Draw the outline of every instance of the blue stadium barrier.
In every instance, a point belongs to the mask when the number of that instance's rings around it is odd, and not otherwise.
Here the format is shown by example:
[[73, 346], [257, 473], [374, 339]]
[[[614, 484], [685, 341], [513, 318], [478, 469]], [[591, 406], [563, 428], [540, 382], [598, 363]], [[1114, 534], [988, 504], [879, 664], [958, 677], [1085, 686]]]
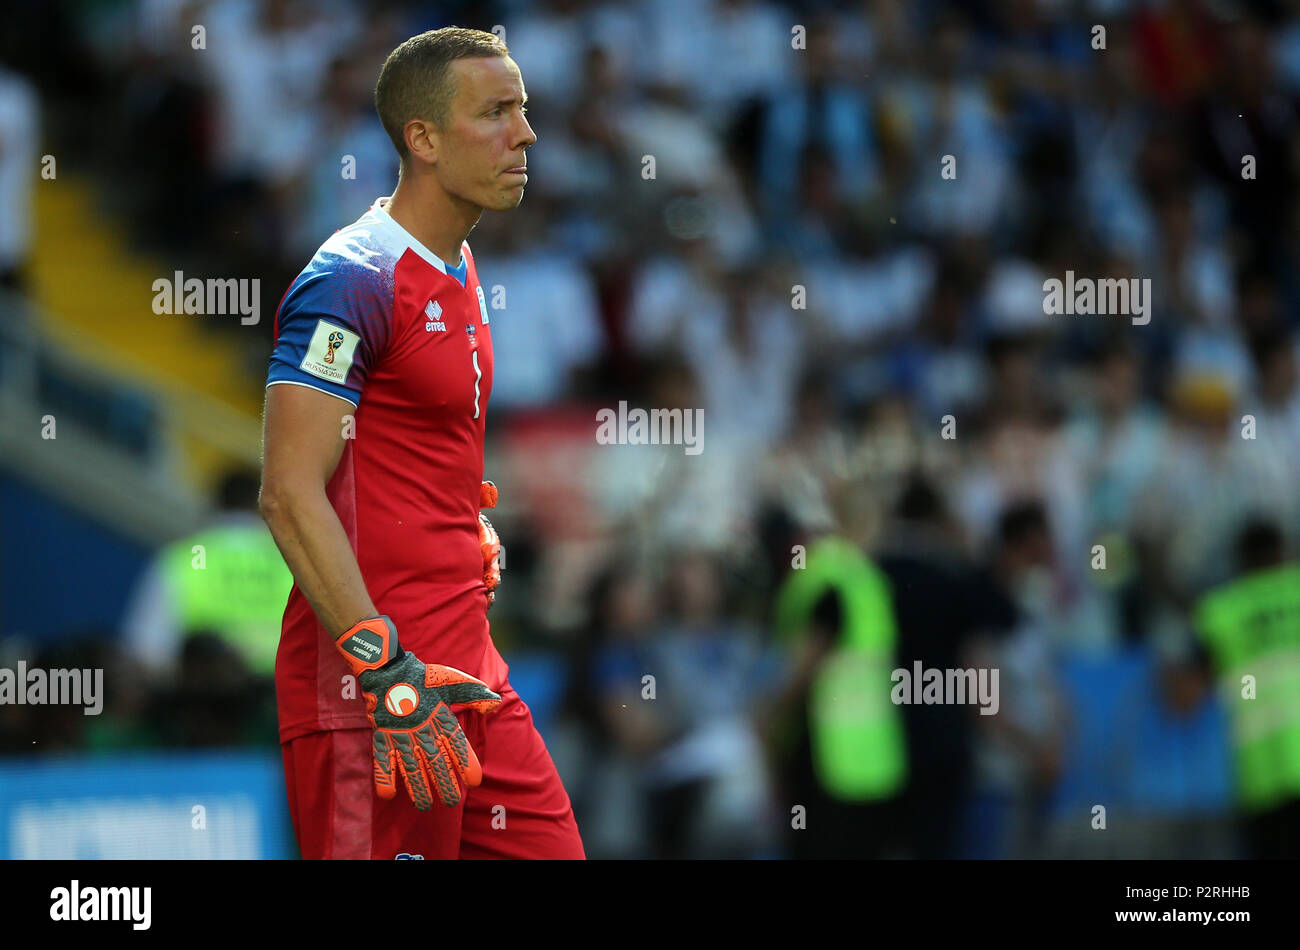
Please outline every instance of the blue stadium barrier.
[[0, 469], [0, 569], [0, 593], [6, 608], [0, 612], [0, 637], [19, 636], [43, 645], [80, 637], [90, 632], [110, 633], [116, 631], [130, 593], [151, 552], [19, 478]]
[[240, 752], [124, 755], [109, 757], [60, 756], [0, 759], [0, 859], [280, 859], [297, 857], [290, 824], [281, 759], [273, 753]]

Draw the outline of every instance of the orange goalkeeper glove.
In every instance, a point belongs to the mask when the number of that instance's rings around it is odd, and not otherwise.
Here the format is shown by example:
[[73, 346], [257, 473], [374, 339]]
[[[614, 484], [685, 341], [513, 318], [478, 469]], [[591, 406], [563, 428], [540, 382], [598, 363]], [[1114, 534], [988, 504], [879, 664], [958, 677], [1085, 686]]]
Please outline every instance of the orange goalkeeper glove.
[[459, 670], [436, 664], [425, 664], [399, 646], [395, 625], [386, 615], [361, 621], [337, 638], [336, 645], [358, 677], [373, 731], [374, 780], [377, 796], [388, 801], [396, 795], [395, 772], [400, 771], [412, 802], [418, 810], [429, 810], [434, 789], [445, 806], [454, 806], [461, 800], [460, 779], [470, 788], [482, 782], [482, 768], [451, 706], [464, 705], [482, 714], [498, 708], [502, 699], [483, 682]]
[[[495, 591], [499, 587], [501, 578], [501, 557], [503, 549], [496, 531], [487, 517], [480, 510], [479, 517], [479, 538], [484, 568], [483, 581], [488, 592], [489, 608], [495, 599]], [[494, 508], [497, 504], [499, 496], [498, 489], [492, 481], [484, 481], [481, 486], [480, 499], [480, 508]]]

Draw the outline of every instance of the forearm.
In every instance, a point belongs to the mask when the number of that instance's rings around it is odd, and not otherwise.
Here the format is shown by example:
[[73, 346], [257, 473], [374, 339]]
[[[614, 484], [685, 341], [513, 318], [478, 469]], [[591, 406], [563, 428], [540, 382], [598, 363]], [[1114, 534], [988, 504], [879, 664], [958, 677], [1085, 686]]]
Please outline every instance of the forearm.
[[339, 519], [323, 490], [300, 489], [269, 494], [264, 491], [261, 508], [264, 519], [296, 582], [328, 634], [335, 639], [359, 621], [379, 614], [367, 593], [356, 558]]

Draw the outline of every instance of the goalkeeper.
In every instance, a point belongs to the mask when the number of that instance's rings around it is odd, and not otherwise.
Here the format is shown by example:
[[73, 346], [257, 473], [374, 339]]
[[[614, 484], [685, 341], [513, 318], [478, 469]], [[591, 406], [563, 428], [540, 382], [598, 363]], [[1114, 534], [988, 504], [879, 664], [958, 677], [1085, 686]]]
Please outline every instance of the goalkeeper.
[[503, 43], [492, 34], [449, 28], [415, 36], [390, 54], [376, 87], [376, 109], [402, 160], [397, 190], [327, 240], [287, 292], [278, 309], [267, 384], [261, 511], [294, 577], [276, 661], [277, 703], [290, 810], [301, 853], [305, 858], [584, 858], [568, 795], [489, 634], [487, 613], [500, 577], [500, 540], [480, 509], [496, 505], [496, 486], [482, 481], [485, 420], [494, 371], [489, 314], [466, 237], [483, 209], [510, 210], [522, 199], [524, 154], [535, 138], [523, 114], [524, 85]]

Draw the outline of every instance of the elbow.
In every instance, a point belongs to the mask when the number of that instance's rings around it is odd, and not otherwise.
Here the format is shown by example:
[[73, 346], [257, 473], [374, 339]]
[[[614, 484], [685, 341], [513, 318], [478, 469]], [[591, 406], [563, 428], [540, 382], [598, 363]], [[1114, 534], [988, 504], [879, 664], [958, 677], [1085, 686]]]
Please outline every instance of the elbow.
[[317, 490], [314, 486], [304, 485], [296, 480], [276, 479], [264, 479], [258, 499], [258, 511], [263, 521], [277, 538], [287, 533], [292, 533], [306, 521], [318, 517], [315, 513], [319, 504], [329, 505], [322, 488]]
[[284, 519], [287, 506], [283, 493], [278, 486], [268, 482], [264, 482], [259, 494], [258, 505], [259, 514], [273, 534], [277, 527]]

